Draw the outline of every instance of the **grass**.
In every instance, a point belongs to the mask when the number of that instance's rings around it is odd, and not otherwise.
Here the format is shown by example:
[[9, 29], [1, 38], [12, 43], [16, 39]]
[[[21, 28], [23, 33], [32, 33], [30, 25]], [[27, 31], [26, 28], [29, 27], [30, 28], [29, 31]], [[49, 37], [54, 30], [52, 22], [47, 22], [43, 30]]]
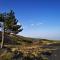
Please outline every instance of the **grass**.
[[[60, 41], [57, 41], [56, 40], [54, 41], [55, 40], [39, 39], [39, 38], [37, 38], [35, 39], [35, 38], [28, 38], [28, 37], [18, 36], [18, 35], [12, 35], [11, 37], [10, 35], [5, 36], [6, 39], [8, 37], [8, 40], [5, 39], [5, 41], [8, 41], [11, 40], [11, 42], [15, 42], [12, 44], [11, 43], [10, 44], [8, 43], [7, 44], [4, 42], [4, 45], [7, 49], [5, 49], [5, 51], [3, 50], [2, 51], [0, 50], [0, 60], [11, 60], [12, 57], [14, 56], [16, 51], [19, 51], [15, 54], [18, 55], [18, 52], [19, 52], [19, 54], [21, 54], [22, 53], [23, 56], [22, 58], [24, 57], [24, 58], [28, 58], [28, 59], [34, 59], [34, 58], [37, 58], [38, 59], [38, 58], [41, 58], [41, 54], [42, 54], [42, 52], [46, 52], [47, 51], [48, 53], [52, 53], [52, 50], [55, 50], [53, 48], [42, 48], [43, 46], [49, 45], [49, 44], [57, 44], [60, 43]], [[43, 58], [43, 60], [48, 60], [48, 58], [47, 57], [42, 57]], [[9, 51], [9, 48], [11, 51]], [[18, 56], [18, 59], [20, 55]], [[6, 53], [5, 51], [7, 51]], [[1, 53], [1, 52], [3, 52]], [[1, 41], [1, 40], [0, 40]], [[0, 42], [1, 43], [1, 42]], [[4, 53], [5, 52], [5, 53]], [[2, 54], [3, 54], [3, 55]], [[2, 56], [1, 56], [2, 55]]]

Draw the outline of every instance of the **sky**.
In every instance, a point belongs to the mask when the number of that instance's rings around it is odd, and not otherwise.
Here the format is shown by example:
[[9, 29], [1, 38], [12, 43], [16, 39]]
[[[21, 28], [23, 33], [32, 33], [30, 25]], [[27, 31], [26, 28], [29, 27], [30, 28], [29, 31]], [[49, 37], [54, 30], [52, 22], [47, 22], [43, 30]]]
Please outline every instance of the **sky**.
[[60, 0], [0, 0], [0, 12], [7, 12], [11, 10], [13, 10], [15, 13], [15, 15], [19, 22], [18, 24], [22, 24], [23, 30], [23, 31], [18, 34], [24, 36], [29, 37], [42, 38], [49, 39], [53, 39], [60, 40]]

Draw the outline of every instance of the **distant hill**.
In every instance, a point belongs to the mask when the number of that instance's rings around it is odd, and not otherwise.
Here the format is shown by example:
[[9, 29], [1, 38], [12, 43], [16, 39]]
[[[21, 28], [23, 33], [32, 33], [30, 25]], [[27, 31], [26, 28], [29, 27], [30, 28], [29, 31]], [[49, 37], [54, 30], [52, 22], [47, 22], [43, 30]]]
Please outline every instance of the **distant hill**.
[[[21, 36], [16, 35], [12, 34], [10, 35], [6, 33], [5, 32], [4, 39], [4, 44], [14, 44], [12, 45], [16, 44], [20, 44], [27, 43], [32, 43], [33, 42], [32, 39]], [[2, 39], [2, 35], [0, 31], [0, 43]]]
[[[9, 35], [8, 33], [5, 33], [4, 38], [4, 44], [10, 44], [14, 45], [15, 44], [19, 45], [26, 44], [33, 44], [31, 43], [35, 44], [46, 43], [51, 43], [56, 41], [44, 39], [34, 38], [25, 37], [18, 35], [13, 34]], [[2, 35], [0, 31], [0, 43], [2, 39]]]

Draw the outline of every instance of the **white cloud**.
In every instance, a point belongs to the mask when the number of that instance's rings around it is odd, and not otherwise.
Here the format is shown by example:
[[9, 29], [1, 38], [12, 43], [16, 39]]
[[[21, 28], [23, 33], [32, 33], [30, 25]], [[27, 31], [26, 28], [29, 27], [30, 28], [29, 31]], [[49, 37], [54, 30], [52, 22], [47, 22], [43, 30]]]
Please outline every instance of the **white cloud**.
[[36, 22], [38, 23], [33, 23], [29, 25], [32, 27], [38, 27], [44, 24], [41, 22]]
[[38, 26], [44, 24], [41, 22], [39, 23], [35, 24]]
[[34, 24], [31, 24], [31, 26], [34, 26]]
[[34, 23], [36, 24], [32, 23], [31, 26], [39, 26], [43, 24], [44, 23], [40, 22], [38, 23]]

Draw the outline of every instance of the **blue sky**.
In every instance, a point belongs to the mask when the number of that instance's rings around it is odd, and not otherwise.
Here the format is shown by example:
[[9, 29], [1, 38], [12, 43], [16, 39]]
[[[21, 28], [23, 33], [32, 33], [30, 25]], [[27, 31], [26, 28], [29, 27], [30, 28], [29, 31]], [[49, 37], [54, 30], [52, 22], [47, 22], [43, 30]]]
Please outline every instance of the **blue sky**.
[[12, 9], [13, 10], [14, 10], [16, 16], [19, 21], [19, 23], [21, 23], [24, 29], [23, 31], [18, 34], [29, 37], [41, 38], [54, 39], [60, 39], [60, 1], [58, 0], [0, 0], [0, 12], [5, 12], [6, 10], [6, 12]]

